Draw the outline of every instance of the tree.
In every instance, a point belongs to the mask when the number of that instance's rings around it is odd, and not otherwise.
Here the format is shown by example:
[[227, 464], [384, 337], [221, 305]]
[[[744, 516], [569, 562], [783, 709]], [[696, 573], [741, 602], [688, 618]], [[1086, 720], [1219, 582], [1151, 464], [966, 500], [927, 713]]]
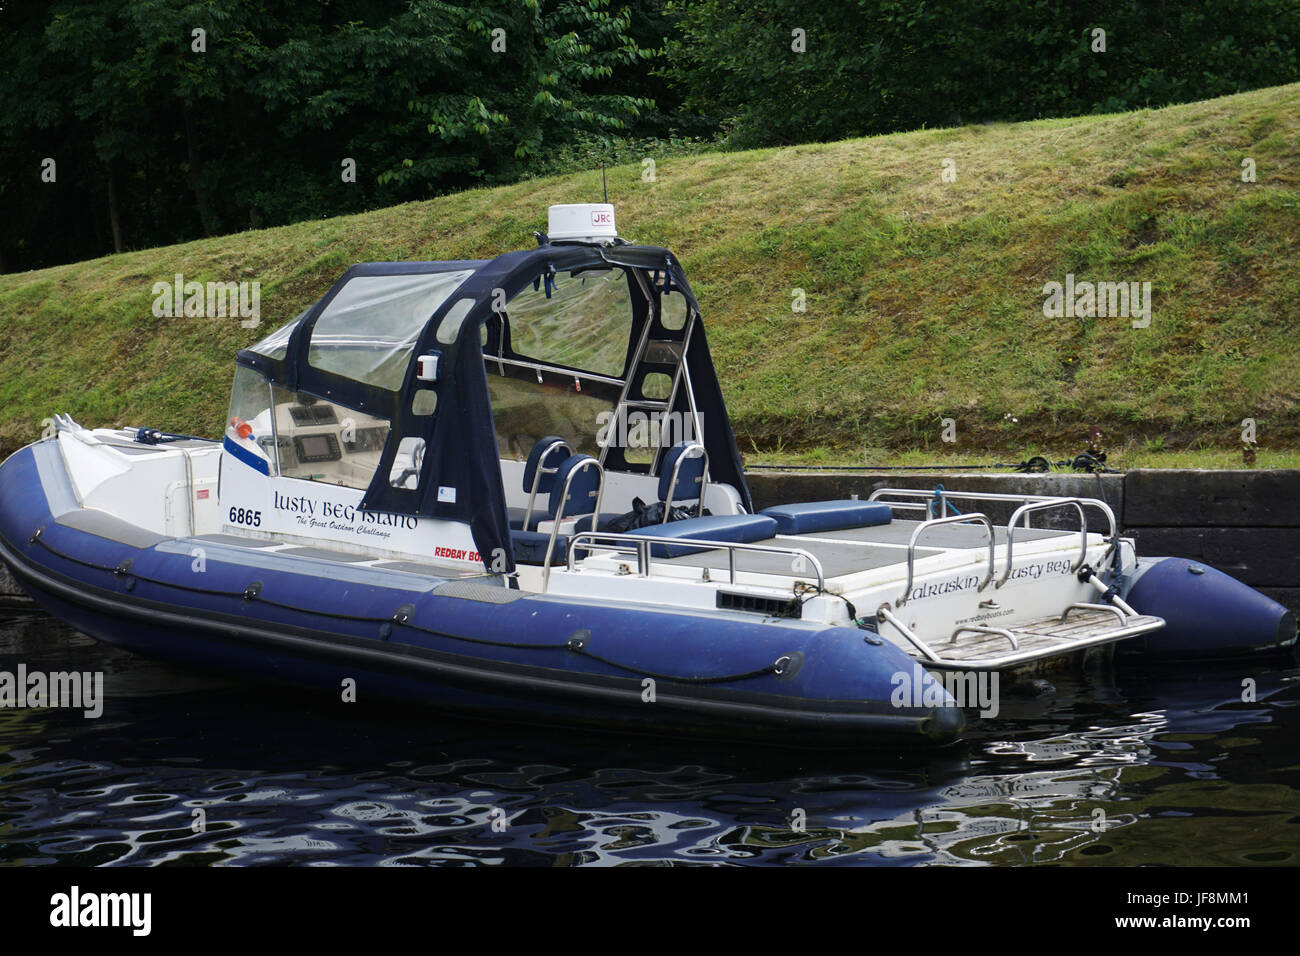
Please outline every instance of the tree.
[[[44, 10], [7, 12], [0, 50], [9, 68], [0, 83], [0, 208], [0, 261], [14, 269], [222, 232], [357, 211], [465, 187], [516, 179], [549, 150], [582, 133], [625, 134], [651, 101], [617, 87], [647, 55], [629, 36], [630, 12], [610, 9], [609, 0], [373, 0], [329, 5], [314, 0], [211, 0], [177, 4], [164, 0], [58, 0]], [[43, 190], [37, 178], [44, 156], [58, 160], [58, 183]], [[344, 184], [339, 166], [346, 158], [356, 163], [356, 182]], [[493, 53], [495, 30], [504, 30], [504, 51]]]
[[[1300, 7], [1292, 0], [1128, 0], [1118, 3], [1079, 3], [1068, 0], [868, 0], [831, 4], [810, 4], [789, 0], [679, 0], [668, 8], [678, 18], [676, 35], [666, 41], [666, 72], [691, 109], [711, 116], [729, 129], [735, 146], [773, 145], [991, 120], [1008, 121], [1157, 106], [1294, 81], [1297, 76], [1296, 38], [1300, 35]], [[1106, 30], [1106, 53], [1093, 50], [1096, 28]], [[791, 48], [801, 30], [803, 53]]]

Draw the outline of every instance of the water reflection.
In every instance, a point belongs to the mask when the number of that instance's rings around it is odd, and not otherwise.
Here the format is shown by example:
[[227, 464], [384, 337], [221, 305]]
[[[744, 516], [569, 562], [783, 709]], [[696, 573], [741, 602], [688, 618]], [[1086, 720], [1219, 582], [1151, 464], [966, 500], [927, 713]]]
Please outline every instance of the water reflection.
[[[390, 865], [997, 864], [1300, 863], [1296, 668], [1175, 671], [1156, 677], [1126, 671], [1053, 677], [1056, 690], [1015, 700], [963, 745], [935, 753], [802, 754], [711, 744], [663, 742], [456, 721], [426, 710], [353, 705], [345, 713], [314, 696], [251, 689], [175, 670], [108, 649], [39, 614], [0, 621], [0, 668], [103, 669], [109, 705], [101, 720], [84, 720], [74, 711], [0, 710], [0, 864], [159, 865], [233, 864]], [[1240, 689], [1246, 675], [1258, 682], [1256, 702], [1242, 703]]]

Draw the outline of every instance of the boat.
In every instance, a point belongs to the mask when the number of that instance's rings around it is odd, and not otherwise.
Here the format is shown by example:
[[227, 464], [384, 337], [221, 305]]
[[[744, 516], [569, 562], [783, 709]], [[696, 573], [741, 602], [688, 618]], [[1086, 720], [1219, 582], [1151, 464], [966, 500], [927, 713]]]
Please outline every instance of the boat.
[[186, 667], [320, 689], [342, 704], [389, 698], [426, 703], [448, 713], [550, 726], [748, 741], [809, 749], [943, 745], [962, 737], [982, 687], [1059, 663], [1101, 658], [1123, 668], [1289, 653], [1297, 639], [1294, 613], [1216, 569], [1178, 557], [1139, 557], [1104, 499], [879, 488], [866, 498], [754, 508], [697, 300], [674, 253], [620, 238], [610, 204], [554, 205], [535, 247], [481, 260], [355, 264], [294, 319], [236, 355], [229, 414], [217, 441], [141, 427], [92, 429], [57, 415], [53, 432], [0, 464], [0, 555], [23, 588], [51, 613], [103, 642]]

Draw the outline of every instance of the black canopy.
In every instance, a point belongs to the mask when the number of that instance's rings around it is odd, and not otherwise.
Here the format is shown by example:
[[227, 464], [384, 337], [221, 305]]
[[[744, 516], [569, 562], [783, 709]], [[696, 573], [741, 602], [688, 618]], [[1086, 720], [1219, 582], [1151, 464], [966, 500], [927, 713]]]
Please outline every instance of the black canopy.
[[[698, 314], [698, 304], [676, 258], [664, 247], [556, 242], [482, 261], [371, 263], [350, 267], [325, 296], [295, 321], [284, 349], [240, 351], [236, 359], [285, 389], [309, 393], [390, 421], [392, 428], [376, 472], [360, 506], [362, 510], [425, 516], [467, 523], [486, 566], [492, 570], [514, 570], [504, 490], [479, 329], [497, 309], [526, 287], [562, 272], [616, 266], [639, 272], [650, 289], [669, 281], [673, 291], [683, 295], [691, 311]], [[307, 361], [315, 323], [341, 289], [357, 276], [414, 275], [465, 271], [471, 273], [425, 322], [409, 358], [400, 390], [394, 391], [317, 368]], [[691, 396], [679, 388], [673, 411], [686, 415], [692, 399], [702, 422], [700, 438], [709, 454], [711, 480], [735, 486], [746, 510], [753, 507], [702, 324], [697, 319], [686, 349], [685, 360]], [[403, 438], [423, 438], [426, 449], [416, 488], [394, 488], [387, 479]], [[651, 312], [644, 294], [634, 296], [623, 375]], [[433, 387], [437, 394], [436, 414], [413, 414], [411, 402], [416, 389]], [[439, 355], [439, 372], [436, 384], [417, 380], [416, 356]]]

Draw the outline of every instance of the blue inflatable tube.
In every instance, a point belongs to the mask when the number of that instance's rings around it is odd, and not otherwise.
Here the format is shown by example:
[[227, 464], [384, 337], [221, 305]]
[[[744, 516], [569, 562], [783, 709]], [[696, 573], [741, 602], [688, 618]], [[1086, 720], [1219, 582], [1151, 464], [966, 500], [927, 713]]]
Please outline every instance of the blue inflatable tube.
[[1156, 658], [1196, 660], [1244, 657], [1293, 649], [1296, 641], [1296, 617], [1292, 611], [1229, 575], [1194, 560], [1174, 557], [1144, 557], [1130, 580], [1125, 600], [1139, 613], [1160, 616], [1167, 622], [1164, 629], [1123, 642], [1116, 647], [1118, 656], [1143, 655]]
[[[891, 702], [898, 673], [913, 674], [914, 660], [890, 642], [870, 642], [857, 628], [816, 626], [797, 621], [747, 620], [723, 613], [620, 605], [483, 587], [454, 596], [438, 592], [449, 580], [300, 558], [285, 561], [207, 540], [159, 537], [100, 512], [77, 508], [55, 515], [46, 492], [50, 467], [39, 468], [33, 452], [39, 445], [21, 450], [0, 465], [0, 554], [24, 588], [53, 613], [100, 640], [158, 659], [246, 678], [281, 681], [329, 691], [337, 701], [344, 679], [356, 680], [357, 694], [421, 702], [482, 717], [670, 735], [685, 734], [811, 748], [943, 744], [960, 736], [964, 713], [937, 684], [938, 707], [896, 706]], [[203, 547], [203, 573], [195, 573], [194, 548]]]

